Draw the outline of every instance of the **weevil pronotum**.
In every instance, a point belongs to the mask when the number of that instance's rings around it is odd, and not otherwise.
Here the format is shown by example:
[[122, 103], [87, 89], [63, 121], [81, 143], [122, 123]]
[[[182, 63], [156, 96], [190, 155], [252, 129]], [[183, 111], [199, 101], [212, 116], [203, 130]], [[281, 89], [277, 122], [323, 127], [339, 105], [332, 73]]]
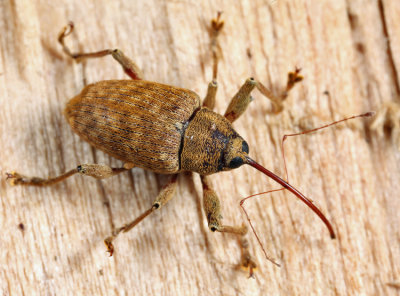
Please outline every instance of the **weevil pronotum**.
[[295, 84], [302, 80], [298, 69], [289, 74], [286, 86], [277, 94], [270, 91], [258, 81], [253, 78], [247, 79], [231, 101], [223, 116], [213, 112], [217, 89], [217, 73], [219, 58], [218, 36], [224, 24], [219, 13], [217, 17], [211, 21], [210, 37], [213, 60], [213, 76], [203, 103], [195, 92], [185, 89], [143, 80], [143, 76], [137, 65], [117, 49], [110, 49], [89, 53], [72, 53], [63, 41], [73, 30], [73, 23], [65, 27], [60, 34], [58, 39], [65, 53], [73, 59], [99, 58], [110, 55], [117, 60], [131, 80], [110, 80], [102, 81], [86, 86], [81, 93], [68, 102], [65, 111], [65, 115], [73, 130], [81, 137], [95, 147], [125, 162], [123, 167], [115, 168], [99, 164], [83, 164], [57, 177], [45, 179], [35, 177], [29, 178], [15, 172], [6, 174], [12, 185], [22, 185], [45, 186], [57, 183], [77, 173], [102, 179], [124, 172], [134, 167], [138, 167], [162, 174], [171, 174], [171, 178], [148, 209], [131, 222], [115, 230], [105, 241], [108, 252], [112, 255], [114, 250], [113, 242], [120, 233], [129, 231], [150, 214], [164, 205], [173, 197], [177, 184], [177, 174], [187, 171], [200, 173], [203, 189], [203, 205], [210, 230], [235, 234], [239, 237], [242, 252], [240, 264], [252, 274], [257, 265], [254, 259], [250, 256], [246, 239], [247, 227], [223, 225], [220, 210], [220, 200], [211, 186], [207, 176], [214, 173], [235, 169], [246, 163], [270, 177], [292, 193], [305, 203], [318, 215], [328, 228], [331, 238], [336, 237], [331, 224], [316, 206], [300, 192], [285, 181], [250, 158], [248, 143], [232, 128], [232, 123], [243, 114], [252, 99], [251, 92], [255, 88], [272, 101], [277, 111], [281, 109], [281, 104]]

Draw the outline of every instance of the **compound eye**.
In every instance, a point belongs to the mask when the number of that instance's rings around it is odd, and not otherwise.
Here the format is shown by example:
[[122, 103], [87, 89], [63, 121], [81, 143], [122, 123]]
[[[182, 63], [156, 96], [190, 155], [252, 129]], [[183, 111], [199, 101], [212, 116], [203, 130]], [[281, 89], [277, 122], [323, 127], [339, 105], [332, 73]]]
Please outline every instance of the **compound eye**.
[[242, 151], [248, 154], [249, 152], [249, 147], [246, 141], [243, 141], [242, 144]]
[[232, 159], [229, 164], [229, 168], [233, 169], [236, 168], [237, 168], [244, 164], [243, 159], [240, 157], [236, 157]]

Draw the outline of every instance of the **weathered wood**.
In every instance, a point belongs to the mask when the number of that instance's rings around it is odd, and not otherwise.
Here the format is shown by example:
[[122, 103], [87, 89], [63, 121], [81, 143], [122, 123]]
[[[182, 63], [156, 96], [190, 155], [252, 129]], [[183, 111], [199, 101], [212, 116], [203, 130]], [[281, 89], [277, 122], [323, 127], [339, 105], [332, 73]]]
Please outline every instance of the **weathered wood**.
[[[271, 104], [256, 91], [248, 111], [234, 125], [249, 144], [251, 157], [283, 177], [284, 171], [279, 145], [283, 134], [315, 127], [345, 116], [380, 109], [384, 102], [399, 100], [400, 40], [400, 3], [396, 1], [282, 1], [155, 1], [59, 1], [55, 4], [18, 0], [0, 2], [0, 171], [1, 175], [0, 224], [0, 292], [5, 295], [57, 294], [206, 295], [399, 295], [399, 290], [387, 284], [400, 281], [400, 216], [399, 149], [391, 138], [397, 131], [386, 129], [382, 136], [369, 129], [369, 120], [361, 120], [328, 129], [317, 134], [287, 139], [285, 147], [290, 182], [315, 202], [333, 223], [338, 239], [331, 240], [322, 222], [308, 209], [287, 192], [253, 198], [245, 206], [268, 253], [282, 263], [280, 269], [265, 260], [254, 236], [250, 235], [251, 250], [261, 265], [255, 279], [247, 279], [246, 273], [234, 269], [239, 259], [239, 249], [233, 237], [209, 232], [201, 207], [201, 188], [198, 178], [193, 182], [188, 174], [180, 176], [177, 196], [164, 208], [115, 241], [116, 252], [112, 258], [107, 257], [103, 240], [115, 227], [131, 220], [147, 209], [168, 177], [137, 169], [102, 181], [76, 176], [58, 185], [47, 188], [10, 187], [5, 180], [5, 172], [14, 170], [29, 175], [45, 176], [59, 174], [81, 163], [104, 163], [117, 166], [120, 162], [92, 148], [73, 134], [62, 114], [66, 102], [81, 91], [84, 85], [104, 79], [127, 79], [119, 65], [110, 57], [77, 64], [64, 55], [56, 40], [58, 32], [72, 19], [77, 31], [66, 41], [75, 49], [90, 51], [116, 47], [135, 60], [147, 79], [191, 89], [203, 97], [213, 73], [207, 26], [218, 10], [222, 10], [226, 25], [220, 39], [223, 55], [218, 74], [219, 86], [216, 108], [222, 114], [231, 98], [247, 77], [254, 76], [265, 84], [280, 85], [285, 83], [287, 72], [298, 65], [306, 79], [291, 92], [281, 114], [269, 115]], [[243, 167], [234, 171], [216, 175], [210, 179], [221, 199], [225, 223], [239, 225], [246, 220], [239, 207], [240, 197], [280, 187], [252, 168]]]

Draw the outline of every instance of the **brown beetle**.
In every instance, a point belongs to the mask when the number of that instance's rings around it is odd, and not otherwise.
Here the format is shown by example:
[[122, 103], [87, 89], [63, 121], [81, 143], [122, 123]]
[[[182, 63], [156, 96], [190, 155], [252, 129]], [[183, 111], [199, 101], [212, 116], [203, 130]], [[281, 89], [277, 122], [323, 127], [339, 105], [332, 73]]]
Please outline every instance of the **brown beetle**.
[[177, 174], [186, 171], [200, 173], [203, 186], [204, 208], [210, 230], [238, 234], [242, 251], [241, 266], [250, 269], [250, 276], [257, 265], [248, 252], [248, 243], [245, 238], [247, 227], [243, 225], [238, 227], [222, 225], [219, 199], [207, 180], [208, 175], [237, 168], [244, 164], [250, 165], [270, 177], [293, 193], [310, 207], [325, 223], [332, 238], [336, 237], [329, 222], [314, 204], [289, 184], [248, 157], [249, 150], [248, 143], [233, 129], [232, 124], [246, 109], [251, 100], [251, 92], [256, 87], [275, 104], [276, 111], [281, 108], [281, 101], [286, 98], [290, 89], [302, 79], [297, 69], [289, 74], [287, 85], [279, 95], [274, 94], [253, 78], [248, 79], [231, 101], [224, 116], [213, 112], [217, 87], [217, 69], [219, 57], [217, 37], [223, 26], [223, 22], [219, 16], [211, 21], [211, 41], [213, 57], [213, 80], [209, 85], [206, 97], [202, 104], [198, 95], [189, 90], [142, 80], [142, 75], [136, 65], [119, 50], [107, 50], [91, 53], [71, 53], [63, 39], [73, 31], [72, 23], [60, 33], [59, 40], [65, 53], [74, 59], [95, 58], [110, 55], [120, 63], [125, 71], [133, 80], [114, 80], [102, 81], [86, 86], [81, 93], [69, 101], [65, 110], [67, 120], [75, 132], [93, 146], [125, 162], [121, 169], [98, 164], [83, 164], [57, 177], [47, 179], [26, 177], [14, 172], [7, 175], [12, 185], [24, 185], [45, 186], [59, 182], [77, 173], [98, 178], [105, 178], [128, 170], [134, 167], [140, 167], [157, 173], [174, 175], [162, 190], [150, 208], [133, 221], [115, 230], [105, 241], [111, 256], [114, 250], [112, 242], [120, 232], [127, 232], [155, 210], [163, 206], [173, 196], [177, 183]]

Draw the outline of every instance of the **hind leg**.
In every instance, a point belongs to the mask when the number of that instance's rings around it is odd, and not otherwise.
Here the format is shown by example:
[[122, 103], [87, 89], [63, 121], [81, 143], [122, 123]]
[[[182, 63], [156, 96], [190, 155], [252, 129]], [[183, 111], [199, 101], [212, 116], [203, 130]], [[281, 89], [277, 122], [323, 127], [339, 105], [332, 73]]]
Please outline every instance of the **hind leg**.
[[72, 22], [67, 26], [63, 28], [58, 37], [58, 41], [62, 46], [65, 53], [72, 58], [78, 60], [89, 58], [98, 58], [110, 55], [121, 65], [125, 73], [135, 80], [140, 80], [144, 78], [139, 67], [120, 50], [118, 49], [108, 49], [90, 53], [72, 53], [69, 48], [65, 44], [64, 38], [72, 33], [74, 26]]
[[49, 178], [27, 177], [16, 172], [6, 173], [6, 177], [11, 185], [38, 186], [40, 187], [52, 185], [60, 182], [78, 173], [82, 175], [90, 176], [98, 179], [107, 178], [120, 173], [129, 170], [135, 166], [127, 162], [122, 168], [112, 168], [106, 165], [98, 164], [86, 164], [78, 165], [77, 168], [71, 170], [65, 173], [55, 177]]

